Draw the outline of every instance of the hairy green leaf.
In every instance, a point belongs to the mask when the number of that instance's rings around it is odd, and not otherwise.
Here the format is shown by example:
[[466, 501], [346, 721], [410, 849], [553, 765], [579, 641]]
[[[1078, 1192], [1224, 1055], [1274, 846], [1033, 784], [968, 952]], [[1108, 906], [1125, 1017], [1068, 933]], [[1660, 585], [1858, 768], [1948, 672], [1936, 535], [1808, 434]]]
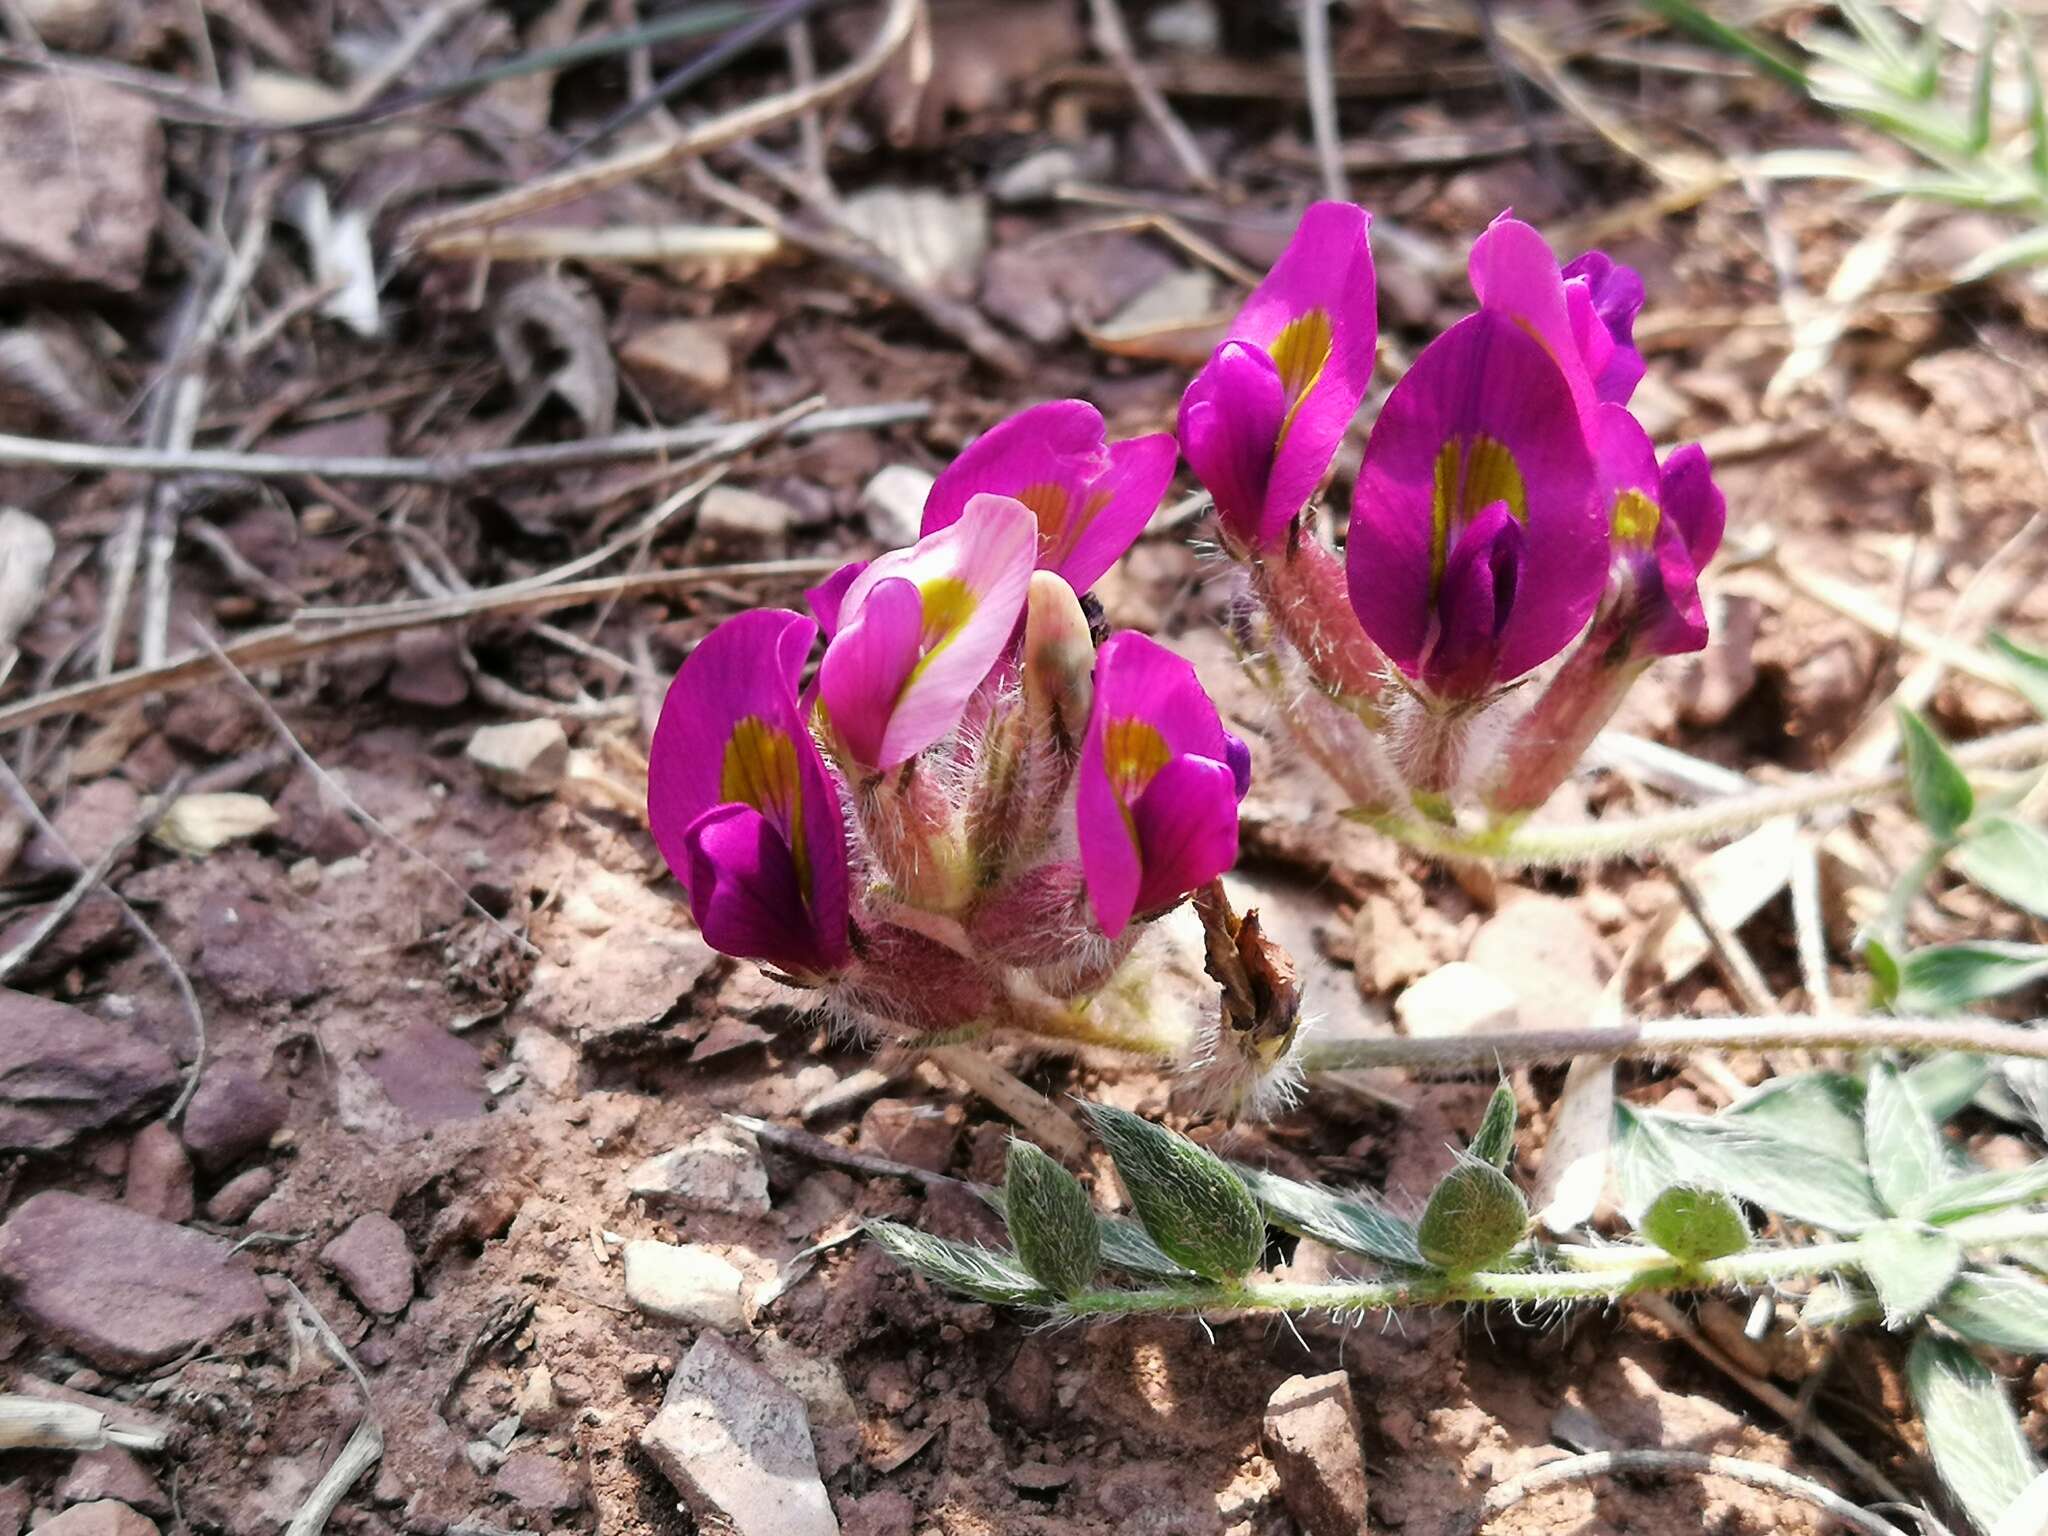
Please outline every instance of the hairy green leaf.
[[1907, 1088], [1938, 1124], [1946, 1122], [1974, 1099], [1992, 1075], [1993, 1067], [1988, 1058], [1959, 1052], [1947, 1052], [1928, 1057], [1907, 1069], [1904, 1075]]
[[1871, 1006], [1875, 1008], [1896, 1008], [1903, 983], [1900, 964], [1887, 944], [1875, 935], [1866, 935], [1862, 940], [1861, 953], [1872, 980]]
[[[1096, 1215], [1101, 1265], [1136, 1278], [1175, 1281], [1200, 1278], [1166, 1256], [1136, 1220], [1097, 1211]], [[976, 1185], [974, 1192], [1007, 1220], [1006, 1201], [1001, 1187]]]
[[1635, 1109], [1636, 1129], [1658, 1146], [1666, 1172], [1658, 1189], [1673, 1183], [1695, 1183], [1729, 1192], [1782, 1216], [1834, 1231], [1854, 1232], [1890, 1214], [1877, 1196], [1868, 1173], [1855, 1163], [1805, 1146], [1766, 1127], [1727, 1117], [1676, 1116]]
[[1465, 1156], [1435, 1187], [1417, 1229], [1418, 1246], [1427, 1262], [1456, 1273], [1480, 1269], [1503, 1258], [1522, 1240], [1530, 1224], [1527, 1202], [1513, 1182], [1493, 1164]]
[[1006, 1152], [1004, 1186], [1004, 1215], [1018, 1259], [1034, 1279], [1059, 1295], [1070, 1297], [1088, 1288], [1095, 1279], [1101, 1260], [1101, 1233], [1089, 1195], [1079, 1181], [1053, 1158], [1030, 1142], [1012, 1138]]
[[2021, 1494], [1992, 1528], [1988, 1536], [2048, 1536], [2048, 1470], [2044, 1470]]
[[2048, 833], [2007, 814], [1984, 818], [1953, 853], [1950, 862], [1971, 881], [2005, 901], [2037, 917], [2048, 918]]
[[1722, 1113], [1721, 1119], [1752, 1125], [1770, 1134], [1854, 1164], [1862, 1164], [1865, 1154], [1863, 1131], [1864, 1093], [1862, 1081], [1846, 1072], [1819, 1071], [1771, 1078]]
[[1924, 1425], [1935, 1466], [1955, 1499], [1979, 1528], [1989, 1532], [2040, 1473], [2003, 1388], [1990, 1371], [1963, 1345], [1923, 1331], [1915, 1341], [1907, 1360], [1907, 1383]]
[[1615, 1104], [1611, 1156], [1621, 1210], [1638, 1228], [1648, 1208], [1664, 1190], [1682, 1181], [1678, 1160], [1640, 1110], [1618, 1099]]
[[1964, 1252], [1954, 1238], [1938, 1230], [1902, 1222], [1883, 1223], [1866, 1230], [1859, 1238], [1860, 1264], [1883, 1307], [1886, 1327], [1900, 1330], [1924, 1314], [1943, 1295], [1962, 1267]]
[[1907, 1088], [1898, 1069], [1881, 1060], [1871, 1065], [1866, 1091], [1865, 1135], [1871, 1180], [1887, 1208], [1896, 1215], [1917, 1211], [1922, 1201], [1947, 1180], [1949, 1169], [1946, 1147], [1938, 1127], [1919, 1100]]
[[2048, 1286], [2028, 1271], [2010, 1265], [1964, 1271], [1946, 1292], [1932, 1315], [1963, 1338], [1987, 1346], [2029, 1354], [2048, 1353]]
[[1974, 811], [1974, 792], [1946, 746], [1916, 711], [1902, 705], [1896, 711], [1905, 750], [1907, 783], [1917, 816], [1935, 837], [1944, 841], [1954, 836]]
[[1955, 1011], [2048, 978], [2048, 946], [1991, 941], [1963, 941], [1919, 949], [1906, 956], [1900, 968], [1901, 983], [1893, 1006], [1897, 1012], [1935, 1014]]
[[1264, 1209], [1268, 1222], [1282, 1229], [1390, 1265], [1417, 1269], [1424, 1266], [1413, 1225], [1380, 1206], [1368, 1196], [1343, 1194], [1259, 1170], [1233, 1165]]
[[2048, 1194], [2048, 1160], [2017, 1169], [1984, 1171], [1946, 1179], [1920, 1202], [1915, 1214], [1932, 1223], [1941, 1224], [2034, 1202]]
[[1505, 1171], [1514, 1155], [1517, 1109], [1514, 1092], [1506, 1082], [1502, 1082], [1491, 1096], [1480, 1126], [1469, 1149], [1473, 1156]]
[[1045, 1306], [1054, 1299], [1025, 1269], [1015, 1256], [941, 1238], [889, 1221], [870, 1221], [864, 1229], [892, 1258], [944, 1288], [990, 1303], [1015, 1306]]
[[1113, 1159], [1119, 1176], [1147, 1233], [1170, 1260], [1208, 1278], [1239, 1278], [1256, 1267], [1264, 1250], [1265, 1226], [1261, 1211], [1242, 1181], [1221, 1159], [1192, 1141], [1129, 1112], [1106, 1105], [1085, 1104], [1084, 1109]]
[[1753, 1237], [1739, 1203], [1721, 1190], [1681, 1185], [1666, 1189], [1648, 1208], [1639, 1229], [1646, 1239], [1683, 1263], [1695, 1264], [1747, 1250]]
[[[1994, 633], [1987, 638], [1990, 648], [2001, 659], [2015, 687], [2038, 715], [2048, 718], [2048, 655], [2022, 645], [2003, 634]], [[2048, 229], [2030, 232], [2041, 243], [2044, 256], [2048, 254]]]

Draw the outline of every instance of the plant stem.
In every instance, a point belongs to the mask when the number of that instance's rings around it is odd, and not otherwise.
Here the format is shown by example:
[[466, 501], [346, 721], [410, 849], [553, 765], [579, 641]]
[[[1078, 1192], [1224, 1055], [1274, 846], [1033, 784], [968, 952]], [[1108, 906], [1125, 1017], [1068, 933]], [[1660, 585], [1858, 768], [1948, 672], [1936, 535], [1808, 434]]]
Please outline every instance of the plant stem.
[[[1448, 859], [1540, 866], [1567, 866], [1644, 853], [1660, 845], [1717, 839], [1745, 831], [1783, 815], [1801, 815], [1895, 796], [1906, 786], [1904, 767], [1876, 774], [1812, 779], [1640, 817], [1608, 819], [1574, 826], [1534, 827], [1511, 821], [1467, 831], [1425, 819], [1359, 810], [1349, 815], [1418, 850]], [[1952, 754], [1960, 765], [1978, 768], [2026, 766], [2048, 759], [2048, 725], [2035, 725], [1965, 745]]]
[[[1160, 1285], [1148, 1290], [1094, 1290], [1069, 1298], [1059, 1310], [1071, 1316], [1121, 1316], [1160, 1313], [1343, 1312], [1497, 1302], [1542, 1304], [1614, 1299], [1639, 1292], [1689, 1291], [1722, 1286], [1745, 1287], [1865, 1268], [1863, 1244], [1854, 1239], [1793, 1247], [1756, 1249], [1687, 1267], [1643, 1250], [1644, 1262], [1629, 1268], [1615, 1261], [1631, 1255], [1624, 1249], [1597, 1268], [1439, 1274], [1318, 1284], [1236, 1283]], [[1943, 1229], [1967, 1249], [1997, 1249], [2048, 1239], [2048, 1211], [2001, 1212], [1951, 1224]], [[1571, 1257], [1552, 1250], [1547, 1258]]]
[[1567, 1064], [1577, 1058], [1639, 1059], [1670, 1056], [1698, 1050], [1893, 1049], [1912, 1051], [1960, 1051], [1984, 1055], [2048, 1059], [2048, 1030], [1973, 1018], [1858, 1017], [1820, 1016], [1731, 1017], [1632, 1021], [1619, 1028], [1517, 1031], [1430, 1039], [1395, 1038], [1306, 1041], [1299, 1049], [1299, 1065], [1308, 1073], [1396, 1067], [1450, 1071]]

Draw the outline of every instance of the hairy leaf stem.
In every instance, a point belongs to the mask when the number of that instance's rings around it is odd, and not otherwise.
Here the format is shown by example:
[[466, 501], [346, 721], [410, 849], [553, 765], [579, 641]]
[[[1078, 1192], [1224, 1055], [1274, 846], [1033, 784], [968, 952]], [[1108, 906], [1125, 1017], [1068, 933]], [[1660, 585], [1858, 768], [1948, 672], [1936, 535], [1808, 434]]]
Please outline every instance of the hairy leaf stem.
[[[1537, 1268], [1508, 1272], [1443, 1273], [1318, 1284], [1228, 1282], [1168, 1284], [1142, 1290], [1088, 1290], [1067, 1299], [1056, 1310], [1072, 1317], [1124, 1316], [1163, 1313], [1348, 1312], [1499, 1302], [1538, 1305], [1616, 1299], [1635, 1293], [1688, 1291], [1722, 1286], [1747, 1287], [1862, 1270], [1877, 1259], [1858, 1239], [1778, 1248], [1760, 1248], [1687, 1266], [1648, 1249], [1616, 1249], [1596, 1268]], [[1997, 1249], [2048, 1240], [2048, 1212], [2003, 1212], [1958, 1222], [1944, 1229], [1966, 1249]], [[1540, 1253], [1546, 1263], [1576, 1263], [1585, 1257], [1571, 1250], [1545, 1248]], [[1643, 1255], [1640, 1264], [1617, 1262]]]
[[[1346, 814], [1420, 851], [1447, 859], [1548, 867], [1569, 866], [1640, 854], [1664, 845], [1721, 839], [1749, 830], [1778, 817], [1847, 807], [1896, 795], [1906, 787], [1906, 770], [1902, 766], [1881, 773], [1806, 780], [1638, 817], [1611, 818], [1579, 825], [1533, 827], [1509, 817], [1479, 828], [1462, 829], [1433, 820], [1361, 808]], [[1958, 764], [1979, 770], [2031, 766], [2048, 759], [2048, 725], [2035, 725], [1958, 747], [1951, 753]]]
[[1767, 1018], [1721, 1017], [1630, 1021], [1619, 1027], [1514, 1031], [1430, 1039], [1396, 1038], [1306, 1040], [1299, 1049], [1299, 1065], [1307, 1073], [1395, 1067], [1447, 1071], [1564, 1065], [1579, 1057], [1616, 1060], [1664, 1057], [1697, 1050], [1890, 1049], [1913, 1051], [1959, 1051], [1982, 1055], [2048, 1059], [2048, 1030], [1975, 1018], [1864, 1017], [1779, 1015]]

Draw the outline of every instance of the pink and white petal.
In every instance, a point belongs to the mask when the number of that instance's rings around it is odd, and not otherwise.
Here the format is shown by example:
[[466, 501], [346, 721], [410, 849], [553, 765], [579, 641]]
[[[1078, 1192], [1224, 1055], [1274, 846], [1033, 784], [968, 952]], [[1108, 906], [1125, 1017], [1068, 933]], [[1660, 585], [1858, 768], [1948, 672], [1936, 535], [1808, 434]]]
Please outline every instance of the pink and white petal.
[[1064, 577], [1077, 593], [1086, 591], [1126, 553], [1142, 532], [1172, 479], [1179, 452], [1172, 434], [1160, 433], [1118, 442], [1108, 447], [1109, 468], [1083, 491], [1054, 550], [1041, 552], [1041, 565]]
[[1583, 412], [1594, 403], [1592, 380], [1579, 353], [1567, 307], [1561, 270], [1549, 245], [1533, 227], [1503, 212], [1475, 242], [1468, 261], [1469, 277], [1482, 309], [1504, 315], [1541, 342], [1565, 376], [1575, 401]]
[[1104, 472], [1109, 463], [1103, 419], [1096, 407], [1082, 400], [1070, 399], [1037, 404], [1000, 422], [969, 444], [935, 480], [924, 507], [921, 531], [925, 536], [956, 523], [972, 496], [987, 493], [1019, 498], [1028, 490], [1045, 484], [1078, 489]]
[[[919, 541], [913, 568], [925, 605], [925, 653], [898, 699], [880, 750], [887, 764], [901, 762], [954, 729], [977, 688], [1003, 656], [1017, 630], [1036, 561], [1038, 524], [1028, 508], [1011, 498], [985, 494], [971, 497], [958, 522]], [[946, 607], [957, 598], [966, 604], [964, 614]], [[948, 622], [942, 632], [934, 634], [935, 616]]]
[[905, 579], [887, 578], [874, 588], [827, 648], [819, 671], [819, 695], [832, 727], [856, 762], [871, 770], [887, 770], [903, 759], [888, 757], [886, 739], [904, 689], [919, 662], [924, 610], [918, 589]]
[[1238, 807], [1232, 770], [1226, 763], [1191, 755], [1176, 757], [1159, 771], [1131, 811], [1143, 868], [1135, 905], [1140, 914], [1164, 907], [1231, 868], [1238, 853]]
[[1279, 374], [1270, 356], [1258, 346], [1232, 341], [1221, 345], [1185, 391], [1179, 406], [1178, 432], [1181, 448], [1197, 478], [1212, 496], [1224, 526], [1240, 543], [1256, 548], [1269, 541], [1264, 517], [1276, 438], [1288, 410]]

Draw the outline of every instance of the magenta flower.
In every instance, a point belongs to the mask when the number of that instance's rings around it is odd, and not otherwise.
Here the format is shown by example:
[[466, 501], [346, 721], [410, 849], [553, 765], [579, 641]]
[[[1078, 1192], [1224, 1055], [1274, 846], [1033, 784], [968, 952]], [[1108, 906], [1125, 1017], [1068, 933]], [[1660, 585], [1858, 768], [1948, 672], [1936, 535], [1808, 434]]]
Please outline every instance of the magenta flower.
[[1346, 557], [1350, 601], [1365, 631], [1394, 665], [1444, 699], [1470, 699], [1511, 681], [1557, 654], [1581, 630], [1598, 600], [1607, 563], [1606, 531], [1594, 494], [1593, 464], [1570, 384], [1543, 344], [1502, 314], [1483, 311], [1458, 323], [1427, 347], [1389, 396], [1372, 431], [1356, 485]]
[[1599, 504], [1607, 514], [1612, 552], [1606, 599], [1595, 630], [1618, 628], [1606, 641], [1624, 640], [1631, 657], [1679, 655], [1705, 648], [1709, 634], [1698, 590], [1698, 576], [1717, 551], [1725, 528], [1725, 500], [1713, 482], [1705, 452], [1695, 444], [1675, 450], [1660, 469], [1648, 434], [1624, 407], [1602, 404], [1595, 418]]
[[1316, 492], [1370, 384], [1377, 340], [1376, 286], [1368, 239], [1370, 214], [1353, 204], [1321, 201], [1309, 207], [1285, 251], [1240, 311], [1232, 330], [1182, 396], [1177, 427], [1181, 449], [1215, 501], [1225, 532], [1245, 549], [1263, 549], [1280, 535]]
[[996, 425], [969, 444], [937, 478], [926, 500], [921, 530], [926, 537], [956, 523], [974, 496], [992, 494], [1019, 500], [1033, 512], [1038, 524], [1037, 568], [1060, 574], [1077, 593], [1086, 591], [1132, 546], [1159, 503], [1176, 467], [1174, 438], [1164, 432], [1108, 444], [1101, 413], [1086, 401], [1071, 399], [1034, 405]]
[[1098, 653], [1089, 726], [1078, 769], [1076, 809], [1080, 856], [1090, 905], [1100, 930], [1111, 939], [1121, 934], [1133, 916], [1159, 911], [1230, 867], [1237, 853], [1237, 804], [1249, 782], [1249, 758], [1243, 743], [1225, 731], [1191, 664], [1144, 635], [1124, 631], [1107, 640]]
[[693, 915], [707, 942], [723, 953], [761, 961], [808, 980], [838, 971], [849, 963], [849, 901], [846, 835], [838, 790], [803, 722], [797, 697], [804, 661], [818, 629], [811, 621], [784, 610], [759, 610], [735, 616], [712, 631], [686, 659], [666, 697], [650, 751], [648, 814], [656, 844], [686, 891]]
[[983, 494], [969, 500], [960, 518], [910, 547], [881, 555], [842, 584], [844, 570], [809, 596], [834, 631], [817, 676], [823, 713], [854, 763], [871, 771], [890, 770], [948, 734], [959, 724], [972, 696], [1009, 645], [1024, 605], [1037, 545], [1037, 524], [1029, 508], [1009, 497]]
[[1468, 260], [1469, 277], [1482, 309], [1503, 315], [1537, 338], [1564, 372], [1582, 412], [1589, 415], [1598, 402], [1625, 404], [1644, 373], [1644, 362], [1632, 339], [1633, 324], [1645, 296], [1640, 275], [1598, 251], [1586, 253], [1561, 270], [1548, 244], [1533, 227], [1504, 213], [1475, 242]]

